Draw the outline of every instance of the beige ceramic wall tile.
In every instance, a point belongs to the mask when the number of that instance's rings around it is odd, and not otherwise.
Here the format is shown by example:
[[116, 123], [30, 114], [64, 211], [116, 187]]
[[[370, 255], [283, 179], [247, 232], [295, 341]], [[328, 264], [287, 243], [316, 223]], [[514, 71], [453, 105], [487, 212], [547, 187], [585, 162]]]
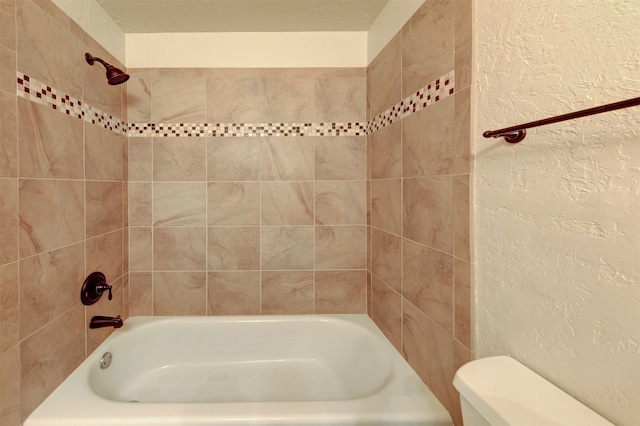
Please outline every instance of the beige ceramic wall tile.
[[315, 186], [316, 195], [315, 198], [315, 208], [316, 224], [328, 225], [357, 224], [366, 224], [366, 181], [316, 181]]
[[156, 138], [153, 143], [153, 177], [154, 181], [202, 181], [206, 180], [206, 141], [199, 138]]
[[90, 239], [86, 240], [86, 267], [87, 275], [92, 272], [99, 271], [105, 274], [106, 278], [109, 283], [119, 278], [123, 275], [123, 267], [122, 263], [123, 255], [123, 230], [119, 230]]
[[152, 157], [152, 138], [139, 138], [129, 138], [128, 142], [129, 146], [128, 151], [128, 177], [129, 181], [151, 181], [153, 176]]
[[122, 264], [123, 274], [125, 277], [125, 284], [128, 284], [126, 277], [129, 271], [129, 226], [123, 228], [123, 253]]
[[129, 308], [129, 314], [132, 316], [153, 315], [153, 309], [152, 304], [153, 298], [152, 283], [153, 281], [151, 272], [131, 272], [129, 276], [129, 287], [130, 291]]
[[[79, 243], [25, 259], [20, 262], [20, 333], [22, 338], [26, 337], [35, 331], [44, 326], [79, 303], [79, 290], [85, 278], [84, 243]], [[44, 293], [42, 288], [48, 288]]]
[[395, 234], [400, 235], [402, 231], [402, 202], [401, 179], [386, 179], [384, 180], [375, 180], [371, 181], [371, 223], [373, 227]]
[[85, 185], [86, 189], [86, 237], [89, 238], [107, 233], [122, 228], [123, 224], [122, 210], [123, 196], [123, 188], [121, 182], [109, 182], [87, 181]]
[[371, 147], [371, 179], [394, 178], [402, 177], [402, 155], [401, 122], [395, 122], [370, 135]]
[[313, 121], [313, 105], [314, 84], [315, 82], [313, 69], [275, 69], [263, 68], [261, 72], [262, 83], [264, 88], [264, 93], [270, 114], [269, 122], [300, 123], [309, 122]]
[[433, 334], [431, 331], [435, 326], [426, 316], [415, 307], [409, 303], [405, 303], [403, 317], [403, 333], [402, 354], [426, 384], [431, 387], [433, 382], [432, 371], [439, 369], [434, 360], [429, 358], [429, 346], [437, 343], [429, 341], [429, 337]]
[[83, 122], [42, 105], [18, 98], [18, 120], [19, 168], [21, 177], [73, 179], [80, 179], [84, 178], [83, 161]]
[[451, 254], [453, 249], [453, 207], [452, 203], [453, 193], [453, 183], [451, 177], [431, 177], [427, 178], [421, 178], [403, 179], [403, 199], [404, 237], [444, 252]]
[[20, 341], [20, 321], [19, 298], [19, 286], [18, 263], [14, 262], [0, 267], [0, 354], [2, 354]]
[[459, 0], [454, 2], [454, 17], [455, 45], [456, 49], [472, 40], [472, 0]]
[[322, 314], [366, 313], [367, 291], [367, 272], [363, 270], [361, 271], [316, 271], [315, 276], [315, 313]]
[[0, 116], [0, 134], [2, 134], [2, 138], [0, 138], [0, 177], [18, 177], [18, 158], [17, 154], [18, 150], [17, 139], [17, 121], [16, 96], [0, 92], [0, 108], [3, 112]]
[[153, 224], [156, 226], [206, 226], [206, 202], [207, 190], [205, 182], [186, 183], [162, 182], [153, 184]]
[[470, 198], [469, 175], [461, 175], [453, 177], [453, 252], [455, 256], [466, 261], [470, 261], [470, 209], [469, 202]]
[[256, 72], [249, 75], [245, 74], [243, 78], [207, 79], [207, 121], [214, 123], [262, 123], [273, 122], [273, 115], [271, 114], [263, 82], [260, 78], [258, 69]]
[[309, 225], [313, 224], [314, 216], [314, 187], [313, 182], [264, 182], [261, 186], [261, 225]]
[[121, 289], [122, 295], [122, 316], [126, 321], [130, 316], [130, 290], [128, 270], [124, 274], [122, 278], [122, 291]]
[[207, 160], [208, 164], [207, 171], [209, 181], [256, 181], [260, 180], [260, 145], [263, 138], [208, 138], [207, 143]]
[[344, 122], [364, 122], [366, 118], [366, 87], [365, 70], [361, 68], [357, 69], [329, 69], [321, 70], [315, 81], [314, 94], [314, 115], [313, 122], [319, 123]]
[[372, 295], [373, 291], [372, 290], [372, 277], [371, 273], [367, 270], [367, 294], [366, 292], [367, 298], [367, 313], [370, 317], [372, 314]]
[[122, 225], [125, 229], [128, 228], [129, 224], [129, 185], [127, 181], [121, 181], [122, 191], [122, 214], [121, 212], [122, 220]]
[[369, 119], [375, 118], [379, 114], [401, 101], [402, 97], [401, 82], [401, 69], [402, 61], [401, 53], [402, 39], [399, 32], [383, 49], [371, 63], [368, 68], [369, 72], [367, 80], [369, 108]]
[[[82, 92], [83, 86], [82, 75], [83, 67], [86, 63], [83, 53], [83, 46], [82, 41], [69, 31], [69, 18], [65, 16], [64, 19], [68, 22], [55, 22], [51, 18], [49, 22], [48, 35], [49, 50], [48, 55], [49, 79], [44, 81], [48, 81], [60, 90], [70, 95], [79, 97]], [[84, 90], [85, 100], [90, 101], [85, 85]], [[114, 110], [111, 113], [120, 111]]]
[[454, 152], [454, 163], [453, 170], [455, 174], [470, 174], [470, 161], [471, 151], [470, 147], [471, 139], [470, 106], [470, 89], [468, 88], [461, 91], [456, 91], [454, 98], [454, 115], [453, 130]]
[[49, 80], [48, 67], [47, 60], [49, 47], [47, 29], [49, 25], [49, 19], [48, 15], [31, 1], [26, 1], [16, 2], [16, 25], [16, 44], [18, 61], [17, 66], [22, 72], [31, 77], [43, 81]]
[[33, 2], [49, 15], [52, 20], [60, 24], [64, 28], [69, 28], [71, 21], [68, 15], [62, 11], [59, 7], [52, 2], [47, 0], [33, 0]]
[[46, 11], [28, 0], [16, 2], [17, 10], [17, 47], [18, 69], [27, 75], [49, 84], [65, 93], [77, 98], [82, 98], [82, 67], [84, 60], [81, 41], [69, 31], [69, 18], [65, 17], [65, 22], [59, 22], [55, 19], [50, 18]]
[[402, 32], [402, 69], [403, 97], [409, 96], [425, 85], [452, 70], [454, 66], [454, 23], [453, 6], [454, 0], [427, 0], [404, 26]]
[[371, 238], [372, 254], [372, 262], [371, 271], [377, 278], [381, 280], [397, 292], [401, 294], [402, 286], [402, 238], [379, 230], [373, 229]]
[[153, 239], [154, 249], [154, 271], [201, 271], [205, 270], [206, 264], [206, 227], [155, 227]]
[[415, 243], [405, 239], [403, 250], [403, 296], [410, 302], [443, 328], [453, 335], [453, 318], [454, 314], [453, 307], [453, 257]]
[[154, 286], [153, 307], [154, 315], [205, 315], [206, 311], [206, 272], [154, 272], [153, 277]]
[[372, 276], [371, 297], [371, 305], [370, 316], [376, 324], [398, 351], [401, 351], [402, 321], [402, 303], [401, 296], [383, 283], [374, 276]]
[[152, 184], [149, 182], [128, 182], [128, 191], [129, 197], [128, 201], [129, 207], [129, 225], [134, 226], [148, 226], [152, 225], [152, 210], [153, 206], [152, 197]]
[[74, 308], [51, 322], [21, 342], [20, 348], [21, 354], [21, 402], [22, 418], [25, 419], [82, 361], [85, 357], [85, 316], [83, 304], [77, 304]]
[[207, 225], [212, 226], [235, 225], [260, 225], [260, 182], [210, 182], [208, 185], [207, 204]]
[[342, 136], [340, 137], [315, 137], [315, 179], [320, 180], [361, 180], [366, 179], [366, 136]]
[[262, 274], [262, 301], [261, 310], [263, 315], [280, 314], [309, 314], [314, 313], [314, 271], [264, 271]]
[[212, 77], [208, 74], [215, 73], [215, 69], [211, 69], [189, 68], [172, 67], [170, 68], [155, 68], [149, 69], [152, 75], [156, 77], [167, 78], [207, 78]]
[[152, 240], [153, 236], [151, 227], [129, 227], [129, 256], [130, 260], [129, 269], [132, 271], [152, 271], [153, 247]]
[[17, 179], [4, 179], [0, 178], [0, 265], [18, 260], [18, 240], [19, 236], [18, 231], [18, 183]]
[[260, 275], [260, 271], [220, 271], [208, 273], [208, 290], [207, 294], [208, 306], [208, 315], [256, 315], [260, 314], [260, 300], [261, 294], [260, 290], [261, 284]]
[[405, 303], [403, 318], [403, 354], [407, 360], [434, 393], [439, 400], [456, 419], [460, 418], [459, 397], [452, 383], [455, 372], [460, 365], [460, 361], [463, 357], [456, 356], [459, 344], [454, 342], [451, 335], [429, 319], [409, 303]]
[[128, 68], [127, 71], [131, 78], [147, 78], [158, 77], [161, 70], [161, 68]]
[[452, 144], [453, 132], [453, 118], [454, 114], [453, 105], [454, 98], [450, 96], [402, 120], [402, 162], [403, 176], [412, 177], [451, 174], [453, 170], [453, 164], [454, 144]]
[[134, 78], [133, 76], [126, 82], [127, 100], [127, 123], [146, 123], [151, 122], [151, 81], [146, 78]]
[[20, 346], [16, 345], [11, 350], [0, 352], [0, 424], [7, 426], [21, 426], [21, 402], [20, 398], [21, 392], [21, 369]]
[[161, 78], [152, 80], [151, 117], [151, 121], [155, 123], [201, 123], [206, 121], [206, 83], [204, 79], [196, 78]]
[[14, 48], [9, 48], [0, 44], [0, 61], [3, 65], [0, 69], [0, 90], [9, 94], [16, 94], [16, 54]]
[[315, 232], [315, 265], [316, 269], [366, 269], [366, 226], [317, 226]]
[[472, 79], [472, 43], [470, 39], [468, 42], [456, 48], [455, 53], [455, 85], [456, 91], [470, 87]]
[[367, 271], [370, 273], [372, 270], [372, 258], [373, 260], [372, 251], [372, 230], [373, 228], [369, 225], [371, 224], [367, 224]]
[[314, 228], [310, 227], [262, 227], [260, 240], [261, 248], [261, 270], [267, 270], [313, 269], [314, 253], [313, 249], [314, 245]]
[[0, 44], [13, 50], [16, 48], [16, 27], [15, 23], [16, 21], [15, 17], [16, 13], [15, 0], [0, 0]]
[[303, 137], [292, 137], [288, 138], [278, 137], [272, 137], [261, 140], [260, 149], [261, 179], [264, 181], [294, 181], [313, 180], [315, 175], [314, 166], [314, 145], [313, 138]]
[[123, 179], [124, 153], [126, 138], [122, 136], [96, 125], [84, 123], [85, 141], [85, 178], [89, 180], [106, 180], [119, 181]]
[[207, 265], [209, 270], [252, 270], [259, 269], [260, 261], [260, 227], [210, 227], [208, 230], [208, 261]]
[[82, 182], [70, 181], [21, 180], [19, 191], [20, 240], [20, 256], [25, 257], [70, 244], [82, 240], [84, 233], [84, 186]]
[[454, 331], [455, 338], [468, 349], [472, 350], [472, 323], [471, 306], [472, 302], [471, 293], [471, 265], [467, 262], [458, 259], [454, 259], [454, 298], [455, 302], [454, 307], [455, 311]]

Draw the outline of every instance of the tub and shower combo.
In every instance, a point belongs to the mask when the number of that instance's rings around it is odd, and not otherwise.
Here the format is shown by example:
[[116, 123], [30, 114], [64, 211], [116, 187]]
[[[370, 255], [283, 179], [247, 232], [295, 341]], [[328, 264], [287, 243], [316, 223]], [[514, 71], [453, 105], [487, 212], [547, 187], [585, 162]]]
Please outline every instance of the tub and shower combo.
[[[89, 327], [113, 326], [117, 328], [27, 419], [23, 426], [179, 426], [264, 425], [327, 426], [365, 425], [452, 426], [451, 416], [367, 315], [336, 315], [181, 317], [132, 317], [124, 323], [120, 317], [93, 317]], [[459, 369], [452, 384], [460, 391], [463, 421], [466, 426], [517, 425], [556, 426], [575, 424], [594, 426], [613, 426], [610, 422], [512, 358], [497, 356], [472, 361]], [[91, 305], [112, 289], [101, 272], [89, 274], [81, 290], [81, 301]]]
[[25, 426], [198, 425], [452, 425], [451, 419], [447, 411], [375, 325], [367, 315], [305, 315], [299, 316], [179, 317], [133, 317], [104, 341], [26, 420]]

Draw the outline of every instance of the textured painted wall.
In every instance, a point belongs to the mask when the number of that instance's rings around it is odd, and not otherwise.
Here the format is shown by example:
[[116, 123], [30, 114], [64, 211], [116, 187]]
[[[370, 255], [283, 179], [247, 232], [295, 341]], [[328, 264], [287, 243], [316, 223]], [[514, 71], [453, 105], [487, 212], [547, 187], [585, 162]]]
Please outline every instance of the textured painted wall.
[[640, 96], [640, 5], [639, 1], [525, 0], [477, 0], [477, 117], [474, 184], [477, 314], [477, 352], [479, 357], [509, 353], [615, 423], [630, 425], [640, 424], [640, 166], [640, 108], [633, 108], [531, 130], [525, 141], [512, 147], [501, 140], [482, 139], [482, 131]]

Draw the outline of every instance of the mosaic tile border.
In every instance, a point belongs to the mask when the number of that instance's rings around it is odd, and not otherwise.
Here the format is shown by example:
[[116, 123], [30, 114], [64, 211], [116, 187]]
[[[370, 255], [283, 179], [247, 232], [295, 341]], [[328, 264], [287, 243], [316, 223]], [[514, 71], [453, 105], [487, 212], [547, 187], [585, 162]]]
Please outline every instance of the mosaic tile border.
[[428, 84], [410, 96], [378, 115], [368, 122], [326, 123], [129, 123], [105, 113], [96, 108], [86, 105], [82, 101], [61, 93], [47, 85], [21, 73], [17, 72], [17, 94], [21, 97], [125, 136], [132, 137], [251, 137], [362, 136], [373, 133], [429, 106], [454, 93], [455, 70], [448, 73]]
[[453, 70], [448, 73], [423, 87], [416, 92], [377, 116], [368, 122], [367, 133], [371, 134], [425, 108], [453, 94], [454, 94], [455, 70]]
[[25, 99], [45, 106], [95, 125], [101, 126], [105, 129], [127, 136], [127, 124], [118, 118], [105, 113], [98, 109], [85, 104], [80, 100], [65, 94], [61, 93], [55, 89], [20, 72], [17, 72], [17, 95]]
[[363, 123], [321, 123], [317, 124], [309, 123], [194, 123], [165, 124], [161, 123], [135, 123], [129, 124], [129, 137], [150, 137], [267, 137], [330, 136], [362, 136], [367, 134], [367, 125]]

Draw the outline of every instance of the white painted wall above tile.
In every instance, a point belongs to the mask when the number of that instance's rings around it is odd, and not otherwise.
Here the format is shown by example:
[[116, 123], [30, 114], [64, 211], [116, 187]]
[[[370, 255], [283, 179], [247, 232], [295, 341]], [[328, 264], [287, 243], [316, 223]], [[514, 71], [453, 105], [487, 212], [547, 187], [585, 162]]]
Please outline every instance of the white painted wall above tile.
[[352, 32], [317, 32], [213, 33], [152, 33], [126, 34], [127, 68], [270, 68], [366, 67], [366, 47], [367, 33], [362, 31]]

